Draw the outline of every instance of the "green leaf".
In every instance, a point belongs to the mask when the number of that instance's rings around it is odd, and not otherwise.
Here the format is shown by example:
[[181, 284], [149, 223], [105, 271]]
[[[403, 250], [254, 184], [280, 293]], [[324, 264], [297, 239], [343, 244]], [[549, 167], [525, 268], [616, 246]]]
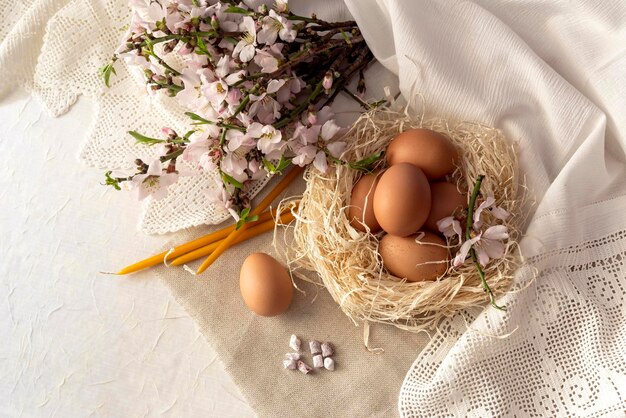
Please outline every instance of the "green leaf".
[[252, 208], [248, 207], [242, 210], [239, 215], [240, 217], [239, 221], [236, 224], [236, 229], [239, 229], [244, 224], [249, 222], [253, 222], [259, 219], [259, 215], [249, 216], [251, 209]]
[[109, 171], [105, 173], [105, 185], [107, 185], [111, 186], [116, 190], [121, 190], [121, 188], [119, 185], [119, 181], [115, 178], [111, 177], [111, 175], [112, 171]]
[[183, 142], [189, 142], [191, 135], [192, 135], [197, 131], [195, 130], [191, 130], [186, 133], [185, 134], [182, 139], [185, 141]]
[[136, 144], [154, 145], [156, 144], [165, 142], [165, 140], [161, 139], [153, 138], [145, 136], [135, 131], [129, 131], [128, 133], [134, 138], [136, 139]]
[[226, 183], [230, 184], [236, 188], [240, 189], [243, 188], [243, 184], [231, 176], [224, 172], [220, 170], [220, 175], [222, 179], [223, 182]]
[[371, 171], [372, 166], [383, 157], [385, 153], [383, 150], [379, 152], [371, 155], [359, 161], [353, 163], [349, 163], [349, 167], [356, 170], [363, 171]]
[[214, 124], [214, 122], [212, 122], [192, 112], [185, 112], [185, 115], [192, 119], [192, 120], [196, 122], [194, 125], [210, 124]]
[[348, 45], [352, 45], [352, 44], [346, 33], [342, 30], [340, 28], [340, 32], [345, 41]]
[[264, 158], [262, 161], [262, 162], [266, 169], [269, 173], [273, 173], [276, 171], [276, 167], [274, 165], [271, 161]]
[[286, 158], [283, 156], [282, 155], [275, 170], [276, 172], [280, 173], [290, 165], [292, 161], [288, 158]]
[[110, 80], [111, 74], [117, 75], [113, 62], [110, 63], [105, 65], [99, 68], [99, 73], [100, 77], [104, 79], [104, 82], [107, 87], [110, 87]]
[[291, 159], [282, 156], [276, 165], [269, 160], [263, 158], [262, 162], [266, 169], [270, 174], [281, 173], [285, 169], [291, 164]]
[[197, 46], [195, 52], [199, 55], [206, 55], [210, 57], [211, 58], [212, 56], [208, 49], [206, 45], [200, 36], [196, 37], [197, 42]]
[[253, 12], [249, 10], [246, 10], [246, 9], [234, 6], [230, 6], [223, 12], [228, 13], [240, 14], [249, 15], [253, 15]]

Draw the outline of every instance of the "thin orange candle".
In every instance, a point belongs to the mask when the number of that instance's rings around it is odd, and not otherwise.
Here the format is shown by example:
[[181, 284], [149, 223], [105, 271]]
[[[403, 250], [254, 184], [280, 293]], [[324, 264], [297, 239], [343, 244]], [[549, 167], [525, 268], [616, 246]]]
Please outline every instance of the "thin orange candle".
[[[179, 266], [209, 255], [221, 244], [222, 240], [221, 240], [190, 252], [175, 259], [169, 264], [173, 266]], [[273, 220], [252, 226], [237, 236], [235, 240], [232, 242], [231, 247], [239, 243], [273, 229], [276, 223]], [[294, 215], [290, 211], [280, 216], [279, 222], [285, 224], [290, 222], [294, 219]]]
[[[169, 254], [165, 251], [128, 266], [123, 268], [115, 274], [120, 275], [124, 275], [128, 274], [163, 263], [166, 254], [169, 259], [174, 259], [183, 255], [189, 252], [213, 243], [221, 241], [236, 229], [236, 225], [232, 225], [204, 236], [174, 248], [174, 250]], [[257, 225], [273, 219], [276, 215], [276, 210], [268, 210], [259, 215], [259, 220], [249, 223], [252, 225]]]

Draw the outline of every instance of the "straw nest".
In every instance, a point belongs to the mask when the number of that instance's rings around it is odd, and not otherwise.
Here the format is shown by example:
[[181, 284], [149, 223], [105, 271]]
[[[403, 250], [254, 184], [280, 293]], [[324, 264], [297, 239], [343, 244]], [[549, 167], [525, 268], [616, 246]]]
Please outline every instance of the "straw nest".
[[[411, 282], [397, 278], [386, 271], [377, 250], [380, 234], [362, 233], [350, 227], [346, 214], [352, 188], [362, 174], [343, 165], [324, 175], [311, 167], [305, 174], [306, 189], [301, 197], [292, 227], [293, 235], [283, 247], [285, 258], [292, 273], [299, 278], [324, 286], [345, 314], [357, 325], [360, 321], [388, 324], [413, 332], [426, 331], [435, 328], [439, 322], [463, 309], [485, 305], [488, 299], [475, 266], [470, 261], [458, 268], [450, 268], [437, 281]], [[517, 170], [517, 158], [513, 144], [509, 143], [499, 130], [481, 124], [464, 122], [454, 123], [441, 119], [412, 118], [405, 112], [385, 108], [365, 113], [356, 121], [344, 138], [348, 145], [342, 160], [357, 161], [384, 149], [395, 136], [408, 129], [422, 127], [445, 133], [461, 151], [462, 163], [448, 178], [463, 190], [471, 191], [478, 174], [486, 175], [481, 188], [481, 196], [493, 195], [498, 205], [512, 214], [506, 222], [510, 236], [504, 257], [490, 262], [485, 269], [487, 281], [496, 296], [509, 289], [513, 274], [520, 262], [517, 242], [521, 237], [520, 229], [523, 221], [520, 211], [525, 195]], [[449, 250], [452, 257], [457, 251], [459, 246], [451, 246]], [[317, 272], [316, 278], [302, 271]]]

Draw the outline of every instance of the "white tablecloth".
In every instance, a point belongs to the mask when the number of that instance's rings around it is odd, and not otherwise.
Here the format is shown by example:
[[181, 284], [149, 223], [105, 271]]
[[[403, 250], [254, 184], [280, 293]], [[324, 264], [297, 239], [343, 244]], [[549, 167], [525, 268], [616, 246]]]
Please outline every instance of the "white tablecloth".
[[66, 116], [55, 119], [48, 117], [36, 101], [23, 92], [15, 92], [0, 102], [0, 242], [0, 385], [0, 417], [35, 416], [77, 417], [96, 416], [140, 417], [145, 416], [201, 416], [242, 417], [254, 415], [189, 317], [176, 303], [156, 277], [149, 272], [127, 277], [106, 276], [98, 272], [113, 270], [152, 253], [170, 238], [166, 236], [147, 236], [136, 230], [140, 207], [131, 195], [101, 186], [102, 172], [80, 164], [76, 157], [94, 112], [89, 100], [81, 99]]

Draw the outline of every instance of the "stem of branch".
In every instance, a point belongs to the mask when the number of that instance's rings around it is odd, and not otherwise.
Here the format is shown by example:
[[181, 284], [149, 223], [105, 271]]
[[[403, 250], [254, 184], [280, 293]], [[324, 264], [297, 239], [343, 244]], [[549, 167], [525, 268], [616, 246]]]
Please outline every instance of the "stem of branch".
[[[479, 175], [475, 183], [468, 205], [468, 213], [465, 232], [465, 240], [471, 240], [471, 231], [474, 219], [474, 209], [478, 195], [479, 195], [481, 184], [484, 178], [484, 175]], [[488, 295], [490, 300], [490, 304], [497, 309], [502, 310], [506, 310], [505, 307], [497, 305], [494, 295], [486, 280], [485, 274], [479, 262], [475, 249], [472, 247], [470, 250], [470, 255], [474, 264], [475, 265], [481, 280], [481, 284], [484, 290]]]
[[163, 162], [175, 159], [183, 153], [184, 149], [180, 149], [164, 156], [160, 157], [160, 161]]

